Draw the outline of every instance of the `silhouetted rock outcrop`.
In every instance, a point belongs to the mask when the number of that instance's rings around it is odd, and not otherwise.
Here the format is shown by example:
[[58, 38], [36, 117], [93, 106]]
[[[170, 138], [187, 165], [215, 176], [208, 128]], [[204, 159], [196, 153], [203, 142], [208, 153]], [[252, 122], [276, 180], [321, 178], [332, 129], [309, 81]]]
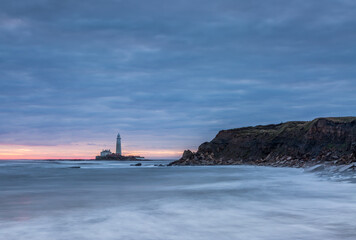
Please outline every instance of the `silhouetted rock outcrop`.
[[336, 165], [349, 164], [356, 161], [356, 117], [343, 117], [341, 118], [319, 118], [312, 121], [295, 121], [272, 125], [240, 128], [220, 131], [214, 139], [210, 142], [206, 142], [200, 145], [197, 152], [194, 153], [189, 150], [184, 151], [182, 158], [169, 165], [227, 165], [244, 164], [297, 167], [309, 166], [327, 162]]
[[142, 163], [137, 163], [135, 164], [131, 164], [131, 166], [142, 166]]
[[143, 157], [137, 156], [125, 156], [118, 154], [114, 153], [103, 156], [96, 156], [95, 160], [110, 160], [127, 161], [139, 161], [139, 160], [143, 161], [144, 159]]

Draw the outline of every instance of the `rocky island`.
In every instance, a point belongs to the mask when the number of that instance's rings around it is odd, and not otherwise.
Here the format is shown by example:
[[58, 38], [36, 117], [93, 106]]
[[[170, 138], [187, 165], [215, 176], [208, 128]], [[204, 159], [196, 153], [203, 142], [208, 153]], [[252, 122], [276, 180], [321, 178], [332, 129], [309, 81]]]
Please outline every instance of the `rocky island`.
[[298, 167], [307, 167], [320, 164], [339, 165], [347, 165], [356, 162], [356, 117], [341, 117], [337, 118], [318, 118], [311, 121], [295, 121], [278, 124], [250, 127], [239, 128], [220, 131], [212, 141], [203, 143], [199, 147], [197, 152], [185, 151], [180, 159], [169, 164], [172, 165], [238, 165], [245, 164], [265, 166]]
[[145, 161], [145, 158], [140, 156], [126, 156], [119, 154], [113, 153], [108, 154], [103, 156], [96, 156], [95, 160], [109, 160], [126, 161]]
[[113, 153], [109, 150], [111, 149], [103, 149], [100, 154], [100, 155], [95, 157], [95, 160], [108, 160], [127, 161], [141, 161], [145, 160], [144, 157], [138, 156], [128, 156], [122, 155], [121, 138], [121, 136], [118, 132], [116, 140], [116, 153]]

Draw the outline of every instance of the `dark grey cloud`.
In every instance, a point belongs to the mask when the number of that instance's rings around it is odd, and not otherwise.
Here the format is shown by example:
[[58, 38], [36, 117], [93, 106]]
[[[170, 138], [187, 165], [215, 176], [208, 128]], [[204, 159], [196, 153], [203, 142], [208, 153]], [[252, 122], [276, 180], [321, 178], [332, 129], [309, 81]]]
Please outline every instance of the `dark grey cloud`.
[[180, 149], [194, 146], [213, 137], [218, 130], [249, 125], [295, 120], [305, 120], [320, 116], [355, 115], [356, 65], [356, 2], [349, 0], [300, 1], [296, 0], [248, 1], [170, 1], [164, 0], [132, 1], [62, 1], [35, 0], [31, 1], [1, 1], [0, 6], [0, 143], [17, 143], [33, 145], [53, 145], [86, 141], [90, 143], [104, 141], [119, 129], [127, 137], [131, 146], [154, 148], [158, 146]]

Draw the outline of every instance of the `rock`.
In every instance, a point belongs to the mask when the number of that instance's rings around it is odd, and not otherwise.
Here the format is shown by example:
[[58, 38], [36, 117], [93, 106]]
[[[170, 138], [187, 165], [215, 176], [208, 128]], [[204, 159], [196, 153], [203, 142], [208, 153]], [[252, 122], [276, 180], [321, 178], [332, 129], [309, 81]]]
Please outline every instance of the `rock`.
[[340, 172], [345, 172], [351, 170], [356, 170], [356, 163], [351, 163], [353, 164], [350, 164], [340, 168], [339, 171]]
[[356, 155], [356, 142], [352, 142], [351, 146], [351, 150], [352, 150], [354, 155]]
[[193, 152], [189, 150], [185, 150], [183, 153], [183, 154], [182, 158], [187, 159], [192, 158], [190, 157], [194, 156]]
[[80, 166], [70, 166], [72, 167], [68, 167], [71, 168], [80, 168]]
[[320, 164], [313, 166], [306, 169], [304, 170], [307, 172], [314, 172], [321, 171], [325, 169], [325, 166]]
[[132, 164], [129, 166], [142, 166], [142, 163], [137, 163], [136, 164]]

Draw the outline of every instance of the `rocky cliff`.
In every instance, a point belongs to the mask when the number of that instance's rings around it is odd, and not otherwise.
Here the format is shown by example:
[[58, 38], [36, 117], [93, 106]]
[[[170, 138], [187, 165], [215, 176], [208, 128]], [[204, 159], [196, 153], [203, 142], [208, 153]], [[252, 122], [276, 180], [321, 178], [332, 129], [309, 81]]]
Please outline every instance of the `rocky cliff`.
[[270, 125], [240, 128], [220, 131], [212, 141], [201, 144], [195, 153], [188, 150], [184, 151], [182, 158], [169, 165], [226, 165], [245, 164], [277, 166], [302, 167], [315, 165], [321, 163], [327, 162], [334, 165], [349, 164], [356, 161], [356, 117], [343, 117], [341, 118], [319, 118], [312, 121], [296, 121]]

